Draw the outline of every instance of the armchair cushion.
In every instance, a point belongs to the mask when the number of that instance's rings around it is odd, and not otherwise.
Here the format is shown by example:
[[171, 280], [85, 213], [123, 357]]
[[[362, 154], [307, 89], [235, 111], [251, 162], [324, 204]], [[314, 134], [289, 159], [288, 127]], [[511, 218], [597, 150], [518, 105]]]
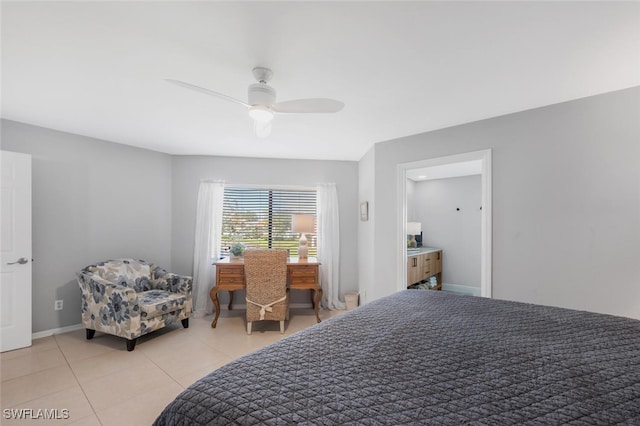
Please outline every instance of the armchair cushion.
[[156, 268], [152, 272], [151, 278], [152, 282], [152, 288], [167, 291], [174, 293], [180, 293], [186, 295], [191, 294], [192, 288], [192, 278], [188, 276], [183, 276], [172, 273], [169, 273], [160, 268]]
[[140, 310], [142, 318], [150, 319], [182, 308], [186, 302], [186, 296], [179, 293], [173, 293], [162, 290], [151, 290], [138, 293], [138, 299], [140, 306]]

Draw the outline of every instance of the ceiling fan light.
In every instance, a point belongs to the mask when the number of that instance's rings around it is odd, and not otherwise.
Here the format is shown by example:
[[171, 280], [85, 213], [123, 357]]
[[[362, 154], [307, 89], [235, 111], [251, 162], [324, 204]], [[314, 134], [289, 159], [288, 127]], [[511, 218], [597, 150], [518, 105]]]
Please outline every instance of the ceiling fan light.
[[270, 108], [260, 105], [254, 105], [249, 108], [249, 116], [257, 122], [266, 123], [270, 122], [273, 118], [274, 114]]
[[270, 135], [272, 126], [270, 121], [268, 122], [262, 122], [255, 120], [254, 123], [254, 131], [257, 137], [260, 138], [266, 138]]

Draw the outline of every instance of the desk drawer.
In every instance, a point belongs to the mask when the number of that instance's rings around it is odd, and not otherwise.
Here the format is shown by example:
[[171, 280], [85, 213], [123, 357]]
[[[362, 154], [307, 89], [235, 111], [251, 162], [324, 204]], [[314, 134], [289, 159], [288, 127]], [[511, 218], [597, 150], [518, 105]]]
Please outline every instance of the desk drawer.
[[242, 276], [226, 276], [221, 274], [217, 282], [218, 285], [230, 284], [234, 284], [243, 285], [244, 283], [244, 277]]
[[290, 276], [289, 283], [289, 285], [304, 284], [317, 284], [317, 278], [314, 274], [310, 276]]
[[295, 266], [297, 267], [293, 267], [289, 268], [289, 275], [293, 277], [296, 276], [311, 276], [315, 277], [317, 274], [317, 270], [318, 270], [316, 266]]
[[244, 274], [244, 269], [243, 265], [238, 265], [230, 266], [224, 265], [226, 266], [218, 266], [217, 268], [218, 272], [221, 276], [224, 275], [232, 275], [243, 276]]
[[244, 270], [243, 265], [226, 265], [222, 266], [217, 266], [217, 280], [216, 285], [221, 286], [229, 285], [232, 286], [238, 286], [242, 287], [244, 284]]

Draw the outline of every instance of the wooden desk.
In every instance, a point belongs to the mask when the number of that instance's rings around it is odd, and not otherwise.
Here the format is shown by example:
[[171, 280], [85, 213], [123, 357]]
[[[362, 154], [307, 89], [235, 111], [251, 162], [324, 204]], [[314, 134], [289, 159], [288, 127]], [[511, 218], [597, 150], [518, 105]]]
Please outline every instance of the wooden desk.
[[[288, 285], [291, 290], [311, 290], [311, 299], [318, 324], [321, 321], [318, 314], [318, 309], [322, 294], [322, 290], [319, 280], [319, 263], [316, 258], [309, 257], [308, 260], [300, 260], [295, 257], [289, 257], [287, 263], [287, 275]], [[233, 292], [237, 290], [244, 290], [246, 285], [244, 273], [244, 258], [232, 259], [226, 258], [214, 263], [216, 267], [216, 285], [210, 292], [210, 296], [215, 308], [215, 317], [211, 325], [212, 329], [216, 327], [220, 312], [220, 307], [218, 299], [218, 291], [228, 291], [230, 295], [230, 299], [228, 309], [232, 310]]]

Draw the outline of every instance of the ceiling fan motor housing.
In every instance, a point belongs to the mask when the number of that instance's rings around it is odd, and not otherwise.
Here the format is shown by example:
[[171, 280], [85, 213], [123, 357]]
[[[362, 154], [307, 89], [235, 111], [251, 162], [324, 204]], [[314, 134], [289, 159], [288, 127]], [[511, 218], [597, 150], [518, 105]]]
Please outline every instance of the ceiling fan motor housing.
[[257, 105], [272, 106], [275, 102], [276, 97], [276, 93], [274, 89], [268, 85], [264, 84], [257, 83], [249, 86], [248, 93], [248, 104], [252, 106]]

